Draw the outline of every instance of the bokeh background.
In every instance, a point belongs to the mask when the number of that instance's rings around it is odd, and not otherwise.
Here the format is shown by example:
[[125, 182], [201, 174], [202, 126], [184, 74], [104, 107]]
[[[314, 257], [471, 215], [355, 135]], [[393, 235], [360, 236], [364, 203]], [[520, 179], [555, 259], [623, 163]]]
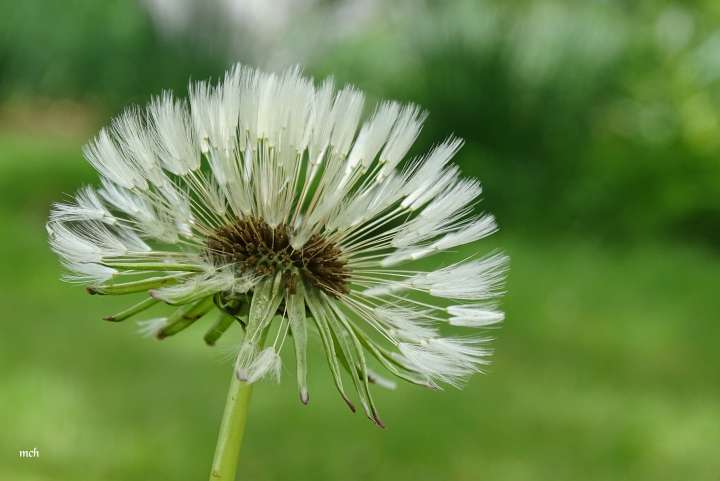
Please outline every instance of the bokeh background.
[[[235, 60], [275, 70], [298, 62], [312, 76], [332, 75], [367, 91], [371, 99], [387, 97], [418, 102], [431, 113], [418, 145], [419, 151], [453, 131], [468, 142], [457, 159], [464, 172], [484, 181], [484, 208], [497, 214], [503, 233], [455, 254], [503, 248], [512, 256], [504, 326], [496, 332], [496, 360], [486, 376], [475, 376], [464, 391], [429, 392], [409, 385], [377, 394], [387, 430], [379, 430], [360, 415], [351, 415], [334, 391], [322, 359], [313, 359], [310, 406], [298, 403], [290, 361], [281, 385], [265, 383], [256, 388], [240, 471], [242, 480], [520, 480], [720, 480], [720, 248], [720, 3], [713, 0], [651, 1], [356, 0], [92, 1], [1, 0], [0, 5], [0, 363], [0, 480], [206, 480], [231, 368], [227, 348], [210, 349], [200, 342], [201, 325], [161, 343], [138, 337], [134, 323], [111, 325], [99, 320], [126, 303], [121, 299], [89, 298], [81, 288], [59, 282], [60, 268], [47, 246], [44, 226], [50, 203], [97, 179], [80, 154], [81, 145], [126, 104], [143, 103], [166, 87], [182, 93], [188, 80], [219, 76]], [[18, 449], [39, 449], [39, 459], [18, 459]]]

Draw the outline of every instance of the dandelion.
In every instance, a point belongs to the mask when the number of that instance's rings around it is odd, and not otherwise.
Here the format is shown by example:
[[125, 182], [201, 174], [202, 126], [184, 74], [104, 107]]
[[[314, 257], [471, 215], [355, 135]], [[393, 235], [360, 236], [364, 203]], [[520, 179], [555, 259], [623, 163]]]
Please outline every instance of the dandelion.
[[331, 79], [317, 85], [294, 68], [278, 75], [236, 65], [218, 84], [201, 82], [190, 85], [188, 102], [164, 93], [144, 108], [128, 108], [85, 147], [84, 155], [101, 176], [99, 188], [83, 187], [71, 203], [54, 205], [47, 227], [51, 246], [68, 270], [67, 279], [86, 283], [89, 293], [107, 295], [145, 293], [143, 300], [106, 319], [120, 322], [163, 303], [173, 307], [167, 314], [142, 323], [142, 334], [162, 339], [176, 334], [212, 312], [216, 314], [203, 339], [211, 346], [233, 325], [244, 333], [234, 363], [234, 376], [211, 479], [227, 479], [235, 446], [227, 447], [234, 428], [245, 424], [236, 406], [248, 401], [249, 385], [265, 377], [279, 378], [282, 351], [292, 344], [300, 401], [308, 404], [308, 337], [318, 336], [338, 393], [354, 412], [356, 408], [348, 388], [352, 388], [364, 414], [381, 426], [370, 384], [393, 388], [394, 383], [376, 372], [381, 369], [400, 379], [426, 387], [458, 386], [488, 363], [488, 339], [475, 333], [504, 319], [494, 300], [501, 294], [507, 259], [502, 253], [474, 257], [427, 272], [418, 261], [486, 237], [498, 229], [491, 214], [476, 214], [481, 188], [479, 182], [462, 178], [451, 160], [463, 143], [453, 136], [434, 146], [427, 154], [410, 159], [408, 153], [419, 134], [426, 115], [418, 106], [383, 101], [364, 117], [364, 94], [350, 86], [336, 90]]

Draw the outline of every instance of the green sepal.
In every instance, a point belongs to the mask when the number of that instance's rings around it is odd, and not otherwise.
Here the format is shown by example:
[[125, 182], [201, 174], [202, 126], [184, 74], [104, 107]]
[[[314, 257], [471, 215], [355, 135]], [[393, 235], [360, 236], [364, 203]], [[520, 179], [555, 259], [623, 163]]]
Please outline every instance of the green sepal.
[[327, 322], [335, 351], [340, 366], [348, 373], [357, 393], [360, 398], [361, 405], [367, 417], [372, 417], [365, 394], [359, 380], [360, 375], [357, 371], [355, 361], [350, 351], [347, 341], [343, 335], [337, 331], [337, 326], [333, 326], [331, 322]]
[[[201, 299], [204, 299], [209, 296], [213, 298], [216, 305], [219, 292], [214, 288], [205, 287], [201, 286], [191, 291], [183, 296], [177, 297], [171, 300], [164, 297], [162, 292], [155, 289], [149, 290], [149, 295], [169, 305], [176, 306], [180, 306], [195, 302]], [[192, 274], [181, 274], [181, 276], [192, 276]], [[226, 310], [222, 306], [218, 305], [221, 309]]]
[[328, 363], [336, 388], [352, 412], [356, 412], [356, 408], [344, 390], [340, 368], [331, 332], [326, 320], [327, 315], [324, 311], [323, 307], [311, 292], [308, 292], [306, 299], [314, 321], [321, 338]]
[[269, 325], [282, 300], [282, 293], [280, 289], [280, 284], [282, 279], [280, 275], [276, 275], [275, 277], [263, 280], [255, 287], [250, 305], [246, 330], [246, 340], [251, 343], [256, 345], [261, 340], [263, 333]]
[[199, 300], [209, 297], [213, 297], [216, 292], [205, 289], [198, 289], [184, 296], [176, 298], [171, 301], [162, 297], [161, 293], [154, 289], [152, 289], [147, 293], [152, 297], [170, 306], [182, 306], [196, 302]]
[[120, 322], [125, 320], [132, 316], [141, 312], [151, 307], [159, 302], [159, 301], [153, 298], [149, 297], [144, 299], [138, 303], [116, 314], [109, 316], [104, 317], [103, 319], [108, 321], [115, 322]]
[[281, 289], [282, 275], [277, 273], [275, 276], [263, 279], [254, 288], [249, 310], [247, 323], [245, 331], [245, 339], [241, 346], [236, 362], [236, 375], [240, 381], [248, 381], [249, 370], [257, 354], [264, 344], [269, 331], [269, 327], [278, 308], [282, 302], [283, 294]]
[[167, 320], [166, 326], [157, 333], [157, 338], [162, 339], [174, 335], [188, 327], [211, 310], [214, 306], [211, 295], [193, 304], [176, 309]]
[[113, 283], [95, 286], [88, 286], [86, 289], [89, 294], [111, 295], [117, 295], [128, 294], [147, 291], [153, 289], [175, 284], [187, 274], [174, 275], [148, 278], [122, 283]]
[[307, 353], [307, 330], [304, 291], [304, 287], [299, 276], [295, 279], [294, 292], [290, 292], [286, 295], [287, 309], [287, 315], [293, 339], [296, 356], [297, 378], [300, 399], [303, 404], [309, 403], [309, 397], [307, 379], [308, 368]]
[[214, 302], [218, 309], [236, 319], [243, 327], [244, 330], [247, 325], [247, 319], [249, 314], [250, 298], [245, 294], [238, 297], [234, 296], [229, 298], [220, 293], [216, 293], [213, 298]]
[[355, 335], [345, 315], [332, 300], [326, 299], [327, 305], [328, 303], [336, 316], [329, 316], [334, 322], [330, 325], [333, 329], [334, 338], [341, 348], [339, 352], [343, 355], [339, 358], [352, 378], [366, 414], [370, 420], [380, 427], [385, 427], [379, 416], [370, 388], [367, 364], [363, 351], [363, 347]]
[[222, 311], [220, 311], [217, 319], [204, 336], [204, 340], [207, 345], [214, 346], [217, 341], [236, 320], [234, 317]]
[[123, 262], [103, 261], [100, 265], [116, 269], [138, 271], [155, 271], [178, 272], [205, 272], [205, 267], [200, 265], [193, 264], [173, 263], [158, 262], [150, 263], [133, 263]]

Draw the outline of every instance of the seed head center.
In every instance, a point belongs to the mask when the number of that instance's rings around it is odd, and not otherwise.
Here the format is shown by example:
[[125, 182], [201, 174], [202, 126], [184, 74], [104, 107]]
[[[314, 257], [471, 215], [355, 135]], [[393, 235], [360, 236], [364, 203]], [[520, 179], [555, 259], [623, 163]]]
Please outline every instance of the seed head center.
[[281, 224], [273, 228], [262, 219], [251, 217], [236, 220], [217, 229], [207, 237], [206, 255], [214, 265], [220, 266], [231, 265], [240, 273], [251, 273], [257, 276], [266, 276], [281, 273], [288, 287], [292, 288], [295, 274], [300, 275], [307, 285], [311, 285], [332, 295], [337, 296], [348, 292], [347, 282], [349, 275], [349, 270], [337, 244], [315, 233], [300, 249], [293, 248], [290, 242], [289, 228], [288, 224]]

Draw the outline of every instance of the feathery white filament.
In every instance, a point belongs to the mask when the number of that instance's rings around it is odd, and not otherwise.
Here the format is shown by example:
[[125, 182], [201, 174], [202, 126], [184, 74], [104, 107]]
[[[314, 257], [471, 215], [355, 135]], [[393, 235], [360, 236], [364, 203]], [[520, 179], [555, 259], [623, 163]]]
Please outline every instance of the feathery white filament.
[[496, 305], [484, 303], [476, 304], [454, 305], [446, 308], [447, 312], [450, 316], [448, 322], [452, 325], [470, 327], [481, 327], [496, 324], [504, 320], [504, 313], [498, 310]]

